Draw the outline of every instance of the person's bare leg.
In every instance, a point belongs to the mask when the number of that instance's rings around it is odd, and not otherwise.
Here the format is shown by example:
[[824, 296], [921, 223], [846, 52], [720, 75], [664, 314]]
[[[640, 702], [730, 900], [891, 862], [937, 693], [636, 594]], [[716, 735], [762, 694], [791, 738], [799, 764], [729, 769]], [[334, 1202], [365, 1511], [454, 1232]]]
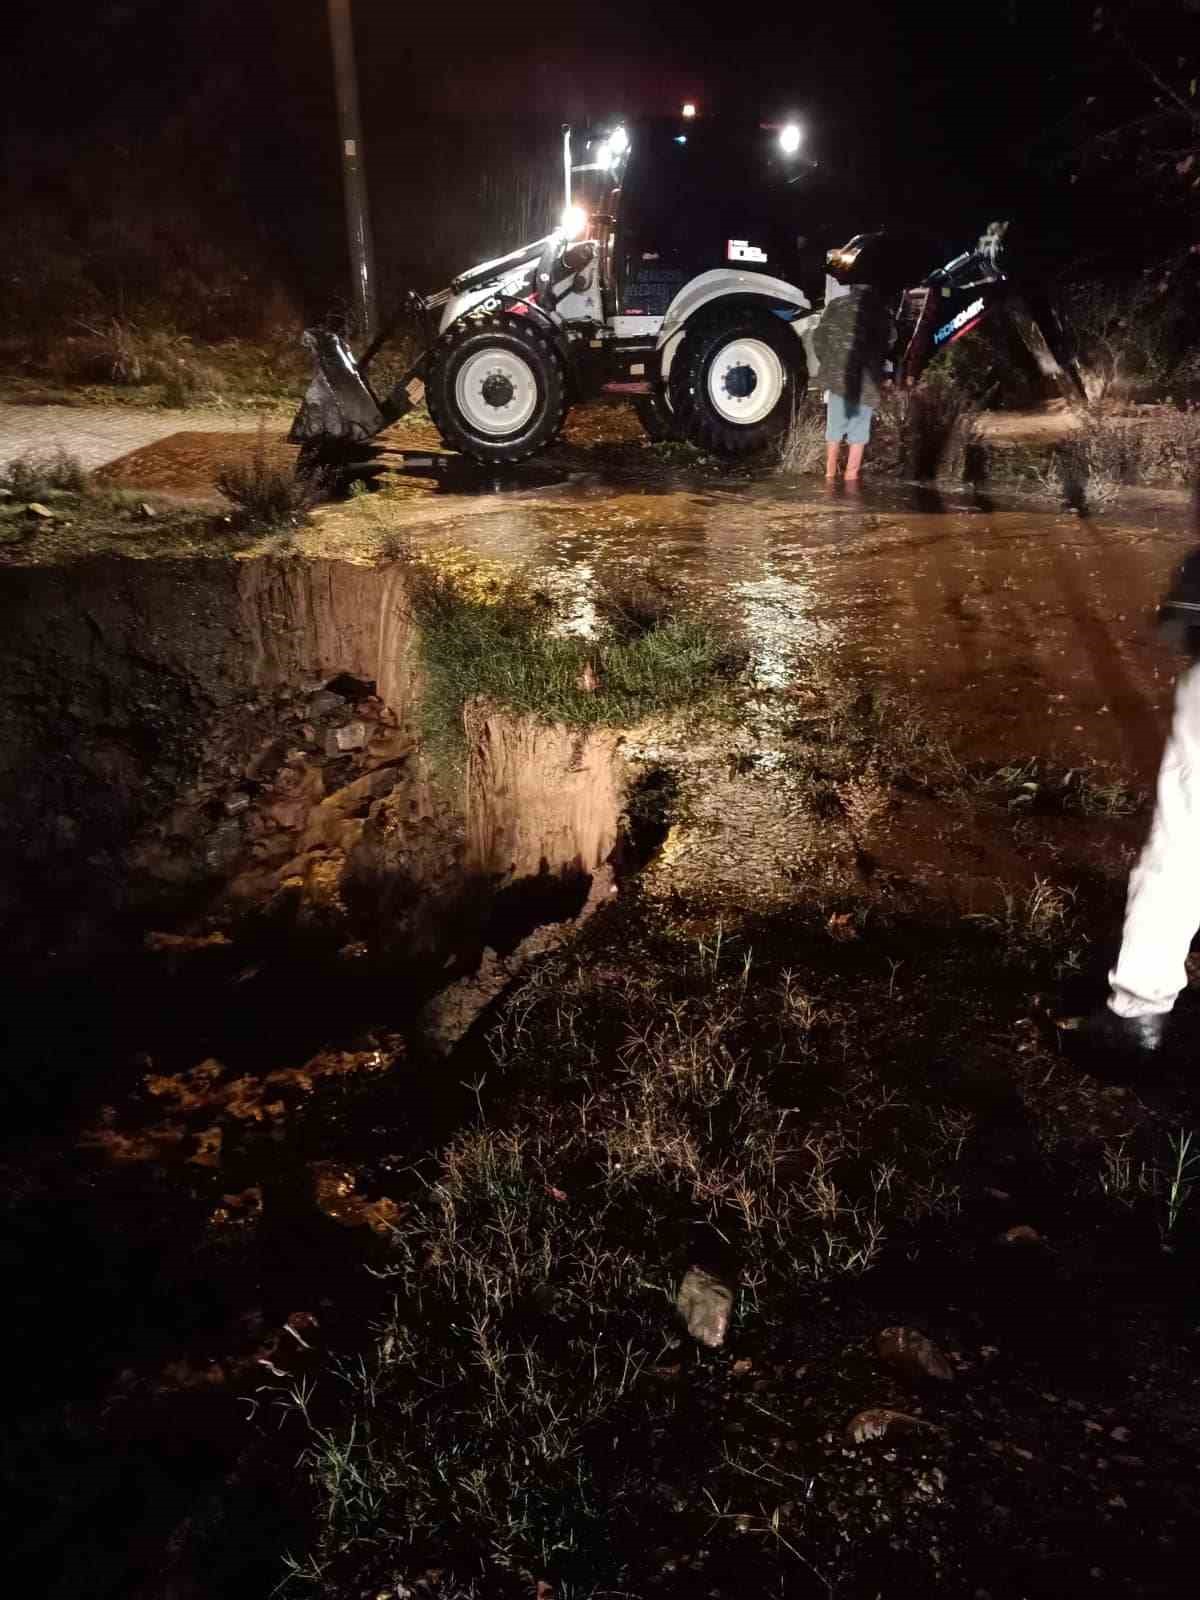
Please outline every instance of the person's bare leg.
[[848, 449], [845, 476], [847, 482], [857, 481], [860, 475], [866, 444], [849, 444]]
[[827, 443], [825, 479], [833, 479], [837, 477], [840, 449], [840, 443]]

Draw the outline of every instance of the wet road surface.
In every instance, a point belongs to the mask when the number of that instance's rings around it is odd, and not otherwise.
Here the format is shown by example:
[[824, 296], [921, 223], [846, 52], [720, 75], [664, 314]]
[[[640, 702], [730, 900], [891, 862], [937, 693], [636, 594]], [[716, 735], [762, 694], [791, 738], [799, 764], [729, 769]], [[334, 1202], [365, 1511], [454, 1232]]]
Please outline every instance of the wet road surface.
[[498, 562], [521, 561], [568, 602], [577, 628], [590, 626], [589, 595], [605, 568], [658, 569], [736, 620], [749, 638], [760, 683], [783, 688], [813, 653], [831, 656], [849, 676], [880, 682], [958, 725], [956, 744], [963, 756], [1003, 760], [1037, 753], [1064, 762], [1091, 759], [1114, 763], [1144, 784], [1156, 767], [1177, 659], [1152, 634], [1153, 609], [1193, 537], [1184, 504], [1145, 500], [1100, 520], [1013, 498], [1004, 502], [914, 486], [868, 483], [860, 492], [777, 478], [728, 484], [667, 483], [635, 488], [582, 475], [563, 488], [475, 498], [400, 489], [322, 516], [321, 544], [389, 523], [417, 544], [456, 544]]
[[[382, 438], [383, 491], [319, 510], [312, 525], [288, 538], [299, 553], [375, 563], [407, 548], [458, 547], [504, 564], [521, 563], [568, 603], [573, 627], [588, 629], [592, 588], [605, 570], [656, 568], [731, 616], [747, 632], [761, 683], [780, 688], [815, 651], [831, 657], [848, 676], [880, 682], [958, 725], [957, 745], [967, 758], [1006, 760], [1037, 754], [1065, 763], [1087, 759], [1120, 765], [1132, 782], [1148, 783], [1156, 766], [1177, 659], [1152, 636], [1153, 607], [1193, 537], [1184, 497], [1133, 495], [1099, 519], [1084, 518], [1032, 499], [869, 480], [858, 493], [810, 479], [678, 462], [643, 445], [632, 419], [619, 410], [577, 414], [563, 444], [517, 472], [495, 473], [446, 455], [429, 427], [401, 426]], [[210, 482], [219, 455], [253, 442], [191, 432], [138, 450], [102, 470], [104, 481], [125, 487], [194, 492]], [[46, 532], [15, 559], [56, 564], [105, 547], [148, 560], [201, 552], [195, 543], [183, 551], [150, 527], [135, 541], [124, 535], [107, 546], [68, 528]], [[241, 560], [278, 549], [280, 535], [227, 546]], [[291, 460], [278, 426], [263, 437], [273, 459]], [[203, 536], [203, 553], [222, 554], [221, 533]]]

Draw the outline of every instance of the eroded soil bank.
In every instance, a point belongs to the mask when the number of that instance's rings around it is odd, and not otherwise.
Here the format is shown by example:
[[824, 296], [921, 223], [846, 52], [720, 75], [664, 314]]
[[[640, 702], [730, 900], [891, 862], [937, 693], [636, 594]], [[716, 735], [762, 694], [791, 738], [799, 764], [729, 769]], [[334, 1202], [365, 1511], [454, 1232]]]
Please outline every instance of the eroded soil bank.
[[[11, 1117], [4, 1180], [15, 1298], [6, 1328], [22, 1395], [5, 1492], [49, 1595], [263, 1596], [296, 1558], [299, 1594], [647, 1595], [1172, 1594], [1197, 1529], [1196, 1216], [1173, 1153], [1198, 1116], [1186, 1033], [1158, 1083], [1118, 1081], [1064, 1055], [1049, 1010], [1097, 993], [1138, 839], [1173, 665], [1142, 623], [1188, 532], [1176, 506], [1097, 523], [964, 497], [868, 488], [860, 500], [670, 472], [654, 484], [572, 457], [571, 482], [478, 499], [415, 483], [324, 514], [294, 538], [177, 549], [153, 523], [97, 554], [59, 529], [5, 562], [4, 718]], [[587, 741], [480, 715], [457, 788], [424, 765], [404, 547], [528, 561], [578, 632], [593, 630], [598, 575], [665, 565], [744, 634], [751, 662], [724, 721], [672, 719]], [[720, 1349], [689, 1341], [671, 1302], [693, 1263], [730, 1284], [734, 1314]], [[879, 1356], [878, 1335], [900, 1324], [937, 1344], [953, 1377], [914, 1376]], [[883, 1409], [910, 1420], [849, 1428], [856, 1414]], [[573, 944], [542, 944], [600, 905]]]

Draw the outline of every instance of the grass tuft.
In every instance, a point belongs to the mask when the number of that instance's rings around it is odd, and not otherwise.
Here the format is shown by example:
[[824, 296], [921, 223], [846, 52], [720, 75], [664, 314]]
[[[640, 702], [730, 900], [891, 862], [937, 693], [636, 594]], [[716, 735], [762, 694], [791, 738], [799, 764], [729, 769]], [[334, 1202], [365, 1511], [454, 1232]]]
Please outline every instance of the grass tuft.
[[788, 430], [781, 444], [779, 466], [781, 472], [788, 476], [810, 474], [823, 470], [825, 458], [825, 408], [819, 397], [806, 395], [798, 401]]
[[319, 486], [312, 478], [299, 475], [289, 468], [274, 465], [268, 458], [264, 442], [261, 437], [248, 463], [232, 462], [220, 467], [215, 475], [215, 485], [237, 508], [245, 526], [266, 529], [275, 529], [298, 526], [304, 522], [319, 496]]
[[557, 632], [553, 602], [521, 577], [501, 577], [470, 593], [454, 578], [414, 564], [410, 590], [419, 627], [426, 686], [423, 702], [427, 737], [433, 746], [449, 750], [461, 745], [464, 707], [477, 698], [515, 711], [578, 727], [631, 725], [653, 713], [711, 697], [718, 684], [729, 681], [743, 661], [728, 635], [708, 618], [675, 613], [676, 597], [668, 585], [648, 579], [608, 592], [596, 602], [602, 633], [594, 640]]

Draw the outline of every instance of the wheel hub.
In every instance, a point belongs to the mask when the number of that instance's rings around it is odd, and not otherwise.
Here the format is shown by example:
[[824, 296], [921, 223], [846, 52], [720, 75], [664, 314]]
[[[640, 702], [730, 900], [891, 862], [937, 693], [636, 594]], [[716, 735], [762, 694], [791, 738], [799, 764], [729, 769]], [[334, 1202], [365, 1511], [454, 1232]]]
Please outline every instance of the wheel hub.
[[724, 374], [724, 385], [727, 395], [734, 400], [745, 400], [751, 396], [758, 384], [758, 376], [752, 367], [748, 365], [731, 366]]
[[487, 405], [497, 409], [502, 409], [511, 404], [516, 394], [511, 379], [503, 373], [495, 372], [488, 375], [484, 380], [481, 387], [482, 398]]
[[787, 377], [785, 365], [779, 354], [764, 340], [749, 335], [732, 339], [717, 352], [710, 364], [707, 383], [708, 395], [713, 408], [723, 421], [742, 426], [749, 426], [762, 421], [770, 415], [785, 392]]
[[480, 349], [464, 360], [455, 377], [454, 399], [464, 425], [473, 433], [494, 438], [519, 433], [534, 419], [541, 400], [536, 372], [518, 351], [502, 346]]

